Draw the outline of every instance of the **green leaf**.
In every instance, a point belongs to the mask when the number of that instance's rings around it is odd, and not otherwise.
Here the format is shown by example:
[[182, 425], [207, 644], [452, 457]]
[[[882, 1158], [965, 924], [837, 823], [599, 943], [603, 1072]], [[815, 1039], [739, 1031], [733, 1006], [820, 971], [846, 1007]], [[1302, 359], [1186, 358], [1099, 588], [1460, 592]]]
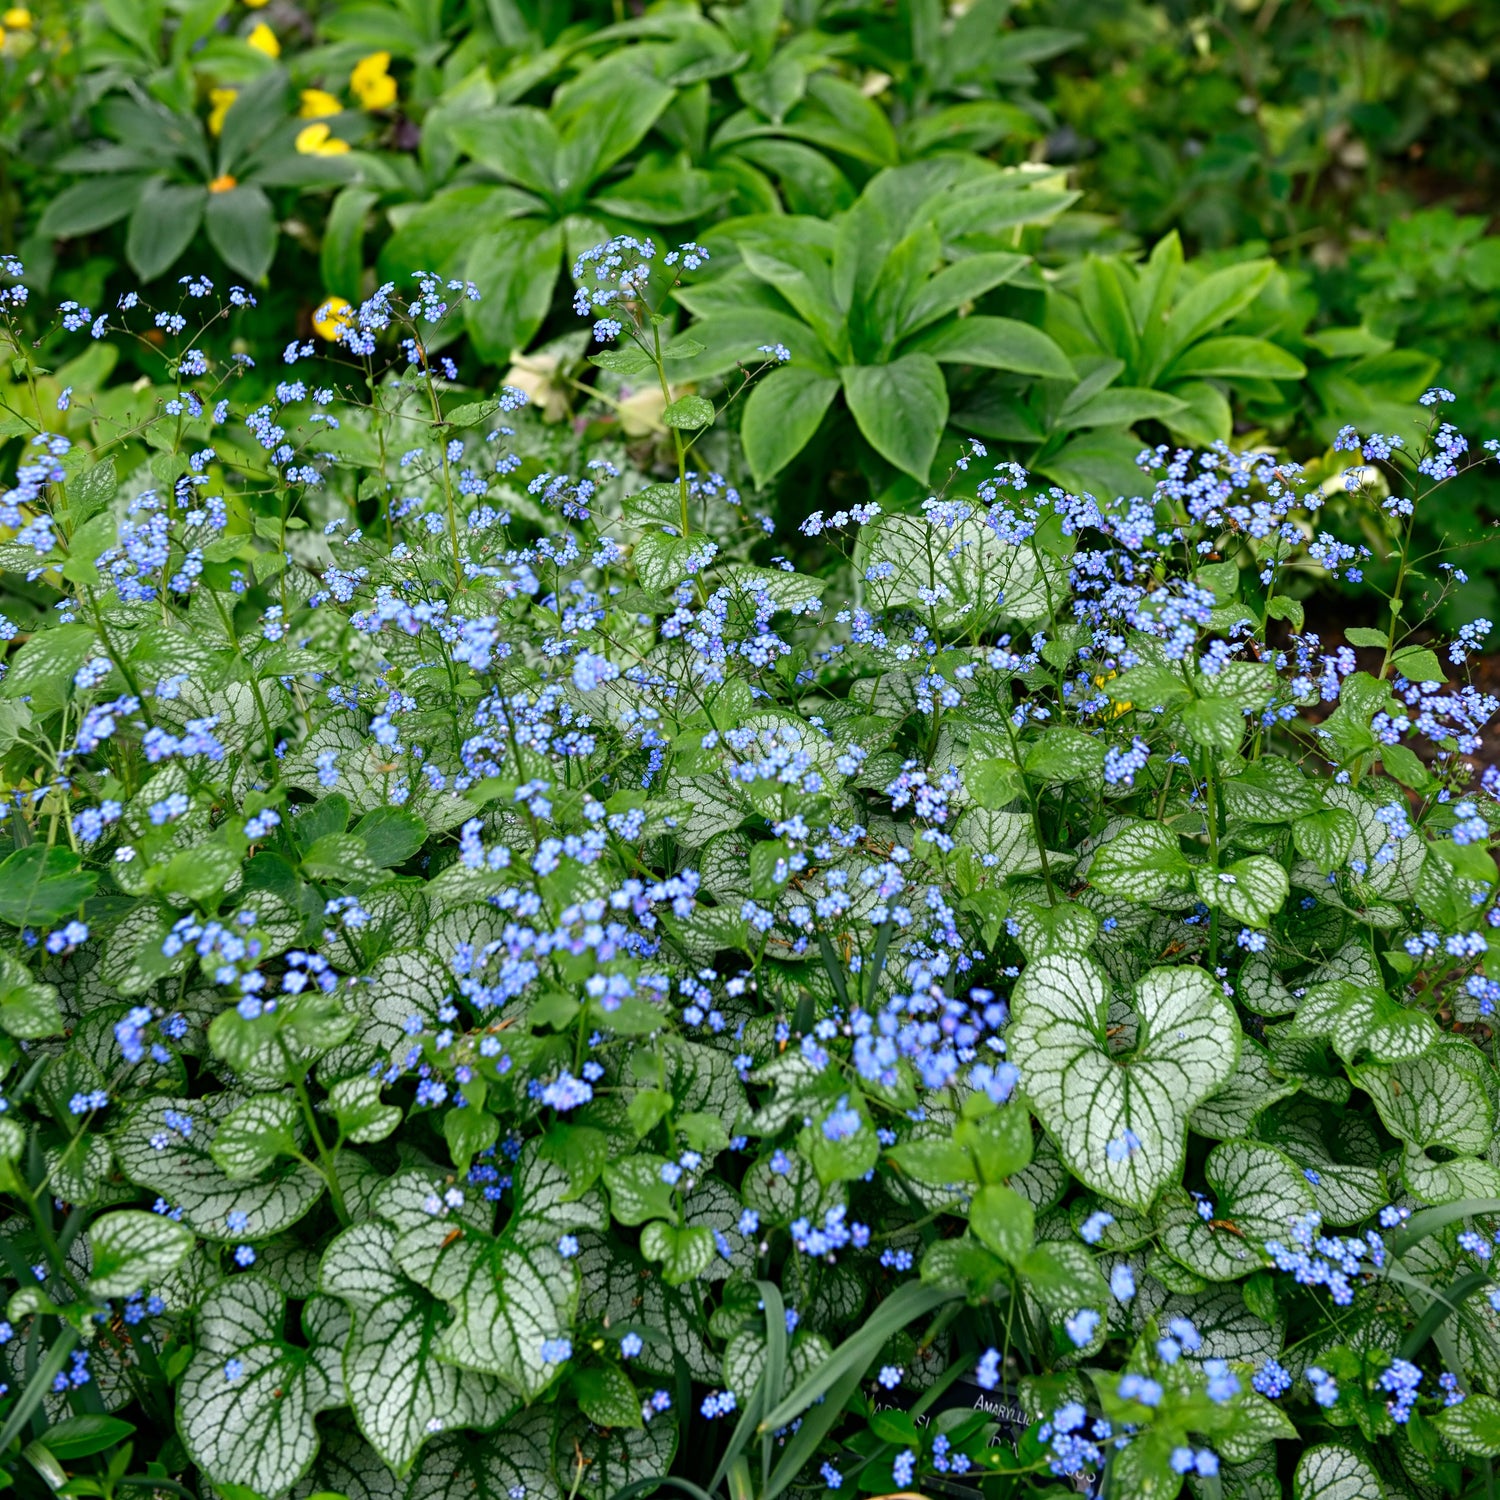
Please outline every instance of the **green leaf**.
[[1275, 380], [1300, 380], [1306, 375], [1306, 367], [1291, 354], [1266, 339], [1232, 335], [1203, 340], [1184, 351], [1172, 365], [1168, 378], [1175, 379], [1187, 377], [1248, 378]]
[[8, 954], [0, 951], [0, 1030], [21, 1041], [34, 1041], [57, 1035], [64, 1029], [58, 992], [54, 986], [36, 981], [23, 963]]
[[860, 431], [875, 450], [897, 468], [924, 483], [948, 420], [947, 388], [939, 364], [928, 354], [909, 354], [884, 365], [846, 366], [841, 373], [845, 396]]
[[153, 280], [174, 264], [190, 244], [203, 218], [208, 192], [203, 186], [171, 183], [162, 178], [152, 178], [147, 181], [131, 214], [127, 230], [125, 250], [127, 262], [142, 280]]
[[975, 1180], [974, 1164], [966, 1151], [950, 1139], [936, 1136], [901, 1143], [890, 1149], [888, 1155], [907, 1175], [920, 1182], [941, 1187]]
[[270, 268], [275, 252], [278, 228], [275, 212], [269, 198], [261, 188], [252, 184], [242, 184], [228, 191], [210, 193], [204, 213], [204, 224], [209, 241], [227, 265], [253, 283], [261, 282]]
[[818, 428], [839, 389], [839, 380], [795, 364], [772, 370], [754, 385], [742, 415], [741, 435], [746, 457], [757, 484], [763, 486], [803, 450]]
[[1045, 729], [1040, 737], [1027, 748], [1023, 764], [1028, 778], [1050, 785], [1072, 782], [1095, 783], [1099, 777], [1107, 752], [1105, 742], [1068, 725], [1052, 725]]
[[1190, 697], [1190, 690], [1180, 674], [1166, 667], [1146, 662], [1107, 679], [1102, 686], [1112, 702], [1129, 705], [1144, 710], [1155, 711], [1170, 707]]
[[[266, 1494], [279, 1494], [297, 1481], [310, 1465], [319, 1446], [315, 1414], [345, 1402], [338, 1347], [326, 1345], [305, 1349], [284, 1342], [285, 1297], [260, 1275], [242, 1275], [223, 1281], [205, 1296], [195, 1316], [196, 1350], [179, 1387], [176, 1404], [178, 1429], [189, 1456], [216, 1486], [241, 1485]], [[303, 1314], [304, 1328], [313, 1319], [317, 1308], [310, 1302]]]
[[1098, 967], [1080, 956], [1047, 955], [1029, 963], [1015, 989], [1012, 1020], [1007, 1032], [1008, 1054], [1021, 1070], [1023, 1091], [1076, 1177], [1103, 1195], [1142, 1210], [1180, 1173], [1190, 1112], [1232, 1077], [1237, 1060], [1240, 1029], [1237, 1019], [1213, 980], [1199, 968], [1153, 969], [1136, 986], [1133, 1000], [1139, 1029], [1133, 1053], [1116, 1058], [1110, 1046], [1110, 991]]
[[572, 1384], [580, 1409], [589, 1420], [603, 1427], [638, 1428], [642, 1426], [641, 1399], [628, 1375], [617, 1365], [605, 1364], [590, 1367], [573, 1373]]
[[137, 1430], [133, 1424], [116, 1417], [93, 1413], [85, 1413], [52, 1423], [47, 1427], [44, 1437], [46, 1449], [59, 1460], [68, 1461], [104, 1452], [129, 1438]]
[[402, 808], [383, 806], [366, 813], [352, 831], [353, 836], [363, 842], [368, 859], [377, 867], [386, 868], [403, 864], [421, 848], [427, 837], [427, 825], [419, 816]]
[[716, 1252], [712, 1230], [701, 1226], [680, 1226], [661, 1220], [646, 1223], [641, 1236], [641, 1253], [649, 1260], [661, 1263], [663, 1277], [669, 1285], [678, 1285], [701, 1276], [713, 1262]]
[[136, 174], [122, 174], [90, 178], [70, 185], [51, 197], [37, 225], [38, 233], [51, 238], [70, 238], [89, 234], [113, 224], [126, 217], [136, 205], [147, 182], [152, 180]]
[[371, 188], [351, 184], [341, 189], [334, 198], [322, 231], [319, 256], [323, 288], [327, 293], [343, 297], [356, 305], [362, 296], [362, 274], [365, 263], [364, 242], [366, 218], [379, 199], [379, 193]]
[[1351, 645], [1374, 649], [1384, 649], [1388, 643], [1388, 634], [1384, 631], [1364, 626], [1352, 626], [1345, 629], [1345, 638]]
[[94, 872], [82, 870], [79, 856], [62, 847], [34, 844], [13, 853], [0, 864], [0, 919], [18, 927], [47, 927], [73, 912], [94, 889], [98, 877]]
[[1226, 756], [1235, 753], [1245, 732], [1245, 717], [1236, 703], [1222, 697], [1207, 697], [1185, 704], [1177, 712], [1190, 738], [1197, 744]]
[[1081, 1244], [1074, 1241], [1042, 1241], [1016, 1265], [1033, 1295], [1049, 1310], [1059, 1313], [1082, 1307], [1105, 1308], [1109, 1300], [1108, 1286], [1095, 1264], [1093, 1255]]
[[1338, 1444], [1322, 1444], [1306, 1450], [1299, 1461], [1293, 1478], [1293, 1500], [1385, 1500], [1385, 1489], [1367, 1461], [1349, 1448]]
[[396, 1230], [379, 1221], [354, 1225], [337, 1236], [323, 1254], [320, 1273], [321, 1290], [345, 1301], [352, 1315], [352, 1326], [341, 1364], [350, 1402], [361, 1432], [384, 1463], [399, 1474], [405, 1473], [432, 1432], [449, 1427], [491, 1428], [516, 1407], [516, 1400], [495, 1376], [459, 1369], [437, 1357], [448, 1315], [445, 1305], [395, 1269]]
[[667, 426], [682, 430], [694, 430], [711, 426], [716, 413], [713, 404], [705, 398], [697, 395], [689, 395], [677, 399], [663, 410], [662, 419]]
[[1430, 649], [1418, 646], [1407, 646], [1395, 652], [1391, 662], [1392, 668], [1413, 682], [1445, 684], [1447, 680], [1437, 655]]
[[1160, 824], [1142, 822], [1127, 827], [1095, 851], [1088, 868], [1088, 879], [1096, 889], [1137, 902], [1150, 902], [1185, 888], [1193, 870], [1180, 848], [1177, 836]]
[[465, 264], [465, 276], [482, 289], [481, 301], [464, 303], [463, 320], [476, 349], [485, 360], [500, 364], [530, 345], [549, 309], [561, 265], [563, 250], [563, 225], [527, 217], [499, 225], [475, 241]]
[[123, 1209], [103, 1215], [91, 1225], [88, 1237], [92, 1261], [89, 1289], [97, 1298], [127, 1297], [156, 1286], [182, 1263], [194, 1246], [194, 1236], [187, 1227], [164, 1216], [138, 1210]]
[[[1035, 1235], [1035, 1220], [1031, 1204], [1012, 1188], [993, 1184], [981, 1188], [974, 1194], [969, 1211], [969, 1228], [982, 1242], [1012, 1264], [1020, 1264], [1032, 1251]], [[1080, 1306], [1080, 1301], [1073, 1301], [1070, 1306]]]
[[643, 349], [632, 343], [605, 350], [590, 357], [590, 362], [597, 367], [627, 376], [640, 374], [653, 367], [653, 360]]
[[1484, 1458], [1500, 1457], [1500, 1400], [1472, 1391], [1459, 1404], [1445, 1407], [1431, 1419], [1447, 1441], [1462, 1452]]
[[911, 340], [906, 347], [908, 354], [921, 353], [941, 363], [963, 364], [1044, 378], [1067, 380], [1076, 379], [1076, 371], [1064, 351], [1048, 334], [1030, 324], [1007, 318], [977, 314], [947, 321]]

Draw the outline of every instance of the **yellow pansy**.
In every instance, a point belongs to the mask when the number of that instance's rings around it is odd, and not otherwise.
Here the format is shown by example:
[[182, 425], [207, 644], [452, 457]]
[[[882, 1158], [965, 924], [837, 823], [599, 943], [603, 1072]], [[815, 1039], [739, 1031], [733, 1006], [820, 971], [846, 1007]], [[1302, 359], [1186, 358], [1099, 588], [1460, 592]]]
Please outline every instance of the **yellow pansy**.
[[32, 23], [31, 11], [24, 7], [15, 7], [6, 10], [0, 17], [0, 25], [8, 30], [17, 31], [29, 29]]
[[341, 327], [349, 325], [351, 305], [346, 299], [332, 294], [322, 302], [314, 315], [313, 328], [325, 340], [334, 341]]
[[295, 148], [300, 155], [332, 156], [346, 153], [350, 149], [347, 141], [332, 135], [328, 125], [320, 121], [306, 126], [295, 136]]
[[317, 119], [342, 113], [343, 107], [339, 99], [330, 93], [317, 89], [301, 90], [299, 116], [305, 119]]
[[210, 111], [207, 123], [209, 132], [216, 137], [221, 133], [226, 115], [238, 96], [238, 90], [233, 88], [212, 88], [210, 92]]
[[279, 58], [281, 50], [280, 44], [275, 34], [267, 24], [259, 22], [246, 38], [247, 45], [273, 59]]
[[389, 75], [390, 52], [380, 51], [361, 59], [351, 72], [350, 87], [362, 107], [368, 110], [389, 109], [397, 100], [397, 82]]
[[268, 0], [244, 0], [246, 7], [250, 9], [256, 9], [263, 8], [268, 2]]

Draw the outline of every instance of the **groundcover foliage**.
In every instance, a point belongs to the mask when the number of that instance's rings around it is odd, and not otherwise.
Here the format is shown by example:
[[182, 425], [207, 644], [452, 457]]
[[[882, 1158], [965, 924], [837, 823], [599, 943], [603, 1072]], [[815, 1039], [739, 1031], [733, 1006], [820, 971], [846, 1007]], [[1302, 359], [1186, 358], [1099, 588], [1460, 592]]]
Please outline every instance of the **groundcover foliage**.
[[[190, 275], [160, 308], [135, 295], [37, 320], [10, 261], [4, 307], [15, 394], [1, 419], [23, 455], [0, 509], [0, 563], [17, 576], [0, 697], [8, 847], [0, 868], [0, 1202], [5, 1305], [0, 1438], [10, 1485], [79, 1495], [630, 1497], [667, 1483], [701, 1499], [961, 1484], [991, 1497], [1062, 1492], [1088, 1474], [1112, 1496], [1459, 1496], [1500, 1452], [1500, 1293], [1488, 1276], [1500, 1210], [1492, 1030], [1496, 783], [1466, 761], [1496, 704], [1461, 680], [1487, 621], [1442, 640], [1423, 627], [1455, 571], [1413, 543], [1434, 492], [1488, 455], [1443, 419], [1452, 393], [1427, 391], [1412, 418], [1421, 443], [1344, 428], [1331, 481], [1254, 450], [1147, 448], [1122, 499], [1054, 487], [969, 440], [940, 482], [777, 526], [710, 465], [776, 469], [806, 441], [806, 412], [846, 402], [856, 440], [914, 478], [929, 474], [948, 410], [944, 355], [969, 371], [1022, 356], [1078, 405], [1107, 396], [1125, 359], [1087, 362], [1034, 327], [955, 308], [1025, 267], [940, 216], [973, 192], [1029, 193], [997, 177], [939, 205], [898, 168], [868, 184], [841, 233], [789, 217], [723, 271], [703, 247], [614, 238], [569, 263], [597, 368], [658, 384], [669, 442], [644, 469], [615, 428], [545, 423], [515, 387], [460, 388], [442, 337], [484, 305], [485, 288], [423, 273], [252, 357], [231, 340], [254, 295]], [[1196, 379], [1278, 359], [1251, 334], [1209, 337], [1267, 274], [1258, 265], [1180, 292], [1170, 245], [1131, 284], [1082, 289], [1084, 306], [1146, 307], [1135, 368]], [[1304, 625], [1305, 583], [1358, 579], [1372, 550], [1396, 580], [1380, 618], [1331, 652]], [[37, 362], [38, 326], [71, 352], [129, 346], [156, 378], [96, 406]], [[747, 285], [764, 332], [747, 345], [730, 300]]]

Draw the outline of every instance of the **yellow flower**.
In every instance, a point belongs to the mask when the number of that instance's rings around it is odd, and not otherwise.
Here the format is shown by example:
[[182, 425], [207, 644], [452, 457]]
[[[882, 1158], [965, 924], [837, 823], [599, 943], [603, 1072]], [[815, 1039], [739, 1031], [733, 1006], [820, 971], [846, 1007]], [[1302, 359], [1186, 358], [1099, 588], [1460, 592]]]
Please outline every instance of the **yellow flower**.
[[395, 80], [389, 75], [390, 52], [380, 51], [367, 56], [357, 63], [351, 73], [350, 86], [361, 106], [369, 111], [389, 108], [396, 102], [397, 88]]
[[210, 112], [207, 123], [210, 134], [217, 137], [222, 130], [226, 115], [238, 96], [238, 90], [233, 88], [212, 88], [210, 92]]
[[238, 186], [237, 179], [232, 175], [227, 173], [213, 179], [208, 184], [208, 190], [211, 194], [215, 194], [234, 190]]
[[326, 298], [314, 314], [313, 329], [325, 340], [334, 341], [341, 327], [349, 325], [351, 304], [345, 299], [335, 294]]
[[328, 125], [320, 121], [308, 125], [298, 132], [295, 138], [295, 148], [300, 155], [331, 156], [345, 153], [350, 149], [347, 141], [332, 135]]
[[268, 2], [268, 0], [244, 0], [246, 7], [250, 9], [258, 9], [264, 7]]
[[246, 38], [247, 45], [273, 59], [279, 58], [281, 50], [280, 44], [275, 34], [267, 24], [259, 22]]
[[9, 30], [16, 31], [29, 29], [32, 23], [31, 11], [24, 7], [15, 7], [6, 10], [0, 17], [0, 25]]
[[330, 93], [317, 89], [301, 90], [299, 116], [304, 119], [317, 119], [336, 115], [342, 112], [343, 106], [339, 99]]

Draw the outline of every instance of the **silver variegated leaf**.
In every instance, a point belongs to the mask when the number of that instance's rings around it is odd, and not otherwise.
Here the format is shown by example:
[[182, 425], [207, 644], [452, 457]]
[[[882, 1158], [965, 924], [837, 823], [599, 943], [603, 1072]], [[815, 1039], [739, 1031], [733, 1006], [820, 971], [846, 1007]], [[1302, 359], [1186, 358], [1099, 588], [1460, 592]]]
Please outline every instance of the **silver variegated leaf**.
[[[209, 1100], [154, 1099], [137, 1107], [113, 1142], [121, 1170], [133, 1182], [152, 1190], [183, 1211], [183, 1221], [206, 1239], [238, 1241], [267, 1239], [296, 1223], [320, 1197], [325, 1187], [317, 1173], [302, 1163], [283, 1159], [254, 1181], [233, 1182], [217, 1167], [210, 1153], [217, 1124], [238, 1100], [225, 1094]], [[192, 1121], [191, 1131], [185, 1134], [166, 1122], [168, 1110]], [[232, 1212], [246, 1214], [244, 1227], [231, 1230], [227, 1216]]]
[[1270, 1324], [1248, 1310], [1237, 1286], [1218, 1286], [1191, 1294], [1171, 1293], [1149, 1277], [1140, 1283], [1138, 1293], [1132, 1304], [1136, 1332], [1153, 1316], [1163, 1328], [1175, 1317], [1191, 1319], [1204, 1339], [1200, 1358], [1217, 1358], [1259, 1366], [1266, 1358], [1281, 1356], [1285, 1329], [1282, 1319]]
[[1414, 1059], [1387, 1065], [1370, 1065], [1356, 1070], [1355, 1081], [1370, 1095], [1383, 1124], [1396, 1138], [1420, 1147], [1440, 1146], [1449, 1151], [1476, 1155], [1489, 1149], [1493, 1132], [1492, 1072], [1486, 1057], [1470, 1044], [1453, 1037], [1443, 1037], [1429, 1052]]
[[322, 1290], [345, 1301], [352, 1313], [352, 1328], [343, 1353], [343, 1369], [349, 1400], [361, 1432], [382, 1460], [398, 1473], [406, 1473], [425, 1440], [449, 1427], [492, 1428], [516, 1407], [516, 1400], [496, 1378], [440, 1362], [437, 1351], [450, 1314], [441, 1302], [395, 1270], [396, 1231], [384, 1222], [356, 1224], [336, 1237], [324, 1253], [320, 1278]]
[[609, 1216], [602, 1192], [594, 1186], [580, 1196], [573, 1195], [569, 1176], [564, 1169], [541, 1154], [540, 1142], [533, 1140], [525, 1145], [514, 1170], [514, 1209], [508, 1229], [509, 1236], [526, 1245], [554, 1244], [562, 1235], [607, 1229]]
[[1293, 1479], [1293, 1500], [1385, 1500], [1386, 1491], [1372, 1465], [1352, 1448], [1339, 1444], [1321, 1444], [1307, 1450], [1299, 1460]]
[[1115, 1058], [1108, 1035], [1109, 991], [1097, 967], [1084, 958], [1049, 955], [1029, 964], [1016, 988], [1007, 1036], [1010, 1058], [1021, 1068], [1023, 1091], [1075, 1176], [1102, 1194], [1142, 1210], [1182, 1168], [1187, 1122], [1193, 1109], [1228, 1080], [1237, 1063], [1240, 1030], [1237, 1018], [1211, 979], [1199, 968], [1152, 969], [1136, 987], [1134, 1007], [1140, 1021], [1139, 1041], [1129, 1058]]
[[639, 1429], [616, 1427], [601, 1429], [580, 1415], [561, 1424], [556, 1447], [556, 1471], [559, 1484], [565, 1486], [567, 1494], [598, 1500], [610, 1500], [631, 1484], [668, 1472], [677, 1448], [678, 1424], [663, 1416]]
[[127, 1208], [106, 1214], [93, 1221], [88, 1236], [92, 1262], [89, 1291], [100, 1298], [125, 1297], [155, 1286], [158, 1280], [174, 1271], [193, 1249], [194, 1237], [189, 1228], [162, 1215]]
[[179, 1388], [177, 1406], [178, 1429], [190, 1456], [214, 1483], [247, 1486], [268, 1494], [280, 1493], [296, 1482], [312, 1462], [318, 1446], [315, 1414], [345, 1401], [337, 1347], [300, 1348], [283, 1342], [285, 1298], [262, 1277], [238, 1276], [221, 1283], [203, 1300], [196, 1317], [197, 1349]]
[[1316, 1207], [1312, 1188], [1299, 1168], [1282, 1153], [1262, 1143], [1242, 1139], [1227, 1141], [1210, 1152], [1203, 1169], [1212, 1193], [1211, 1200], [1196, 1200], [1178, 1188], [1163, 1195], [1158, 1218], [1162, 1247], [1175, 1259], [1209, 1281], [1233, 1281], [1269, 1263], [1264, 1247], [1268, 1241], [1288, 1243], [1293, 1222], [1310, 1214]]
[[1254, 1121], [1271, 1105], [1298, 1092], [1298, 1082], [1280, 1077], [1275, 1071], [1270, 1054], [1262, 1044], [1247, 1036], [1242, 1038], [1236, 1070], [1226, 1083], [1194, 1111], [1190, 1122], [1193, 1132], [1212, 1138], [1225, 1140], [1250, 1133]]
[[496, 1239], [489, 1231], [489, 1215], [467, 1203], [454, 1210], [443, 1204], [441, 1184], [426, 1185], [418, 1173], [403, 1173], [375, 1198], [377, 1211], [396, 1228], [395, 1259], [402, 1272], [451, 1307], [452, 1317], [438, 1344], [439, 1357], [470, 1370], [495, 1375], [528, 1400], [540, 1393], [558, 1371], [542, 1355], [543, 1343], [569, 1334], [580, 1294], [577, 1264], [562, 1258], [550, 1244], [528, 1244], [509, 1234]]
[[1419, 1058], [1439, 1036], [1435, 1023], [1425, 1013], [1404, 1006], [1381, 987], [1366, 988], [1342, 979], [1311, 986], [1300, 1002], [1290, 1029], [1294, 1035], [1326, 1039], [1341, 1058], [1350, 1062], [1362, 1056], [1385, 1063]]
[[519, 1500], [562, 1500], [568, 1492], [558, 1484], [553, 1463], [556, 1414], [552, 1406], [541, 1406], [519, 1413], [494, 1434], [481, 1438], [458, 1434], [445, 1437], [426, 1447], [408, 1482], [403, 1500]]
[[454, 983], [451, 971], [424, 948], [409, 948], [386, 953], [357, 986], [348, 992], [348, 1002], [362, 1018], [351, 1039], [330, 1051], [318, 1064], [318, 1077], [326, 1082], [367, 1072], [373, 1059], [386, 1060], [393, 1051], [408, 1043], [407, 1022], [414, 1018], [426, 1029], [436, 1029], [438, 1010]]

